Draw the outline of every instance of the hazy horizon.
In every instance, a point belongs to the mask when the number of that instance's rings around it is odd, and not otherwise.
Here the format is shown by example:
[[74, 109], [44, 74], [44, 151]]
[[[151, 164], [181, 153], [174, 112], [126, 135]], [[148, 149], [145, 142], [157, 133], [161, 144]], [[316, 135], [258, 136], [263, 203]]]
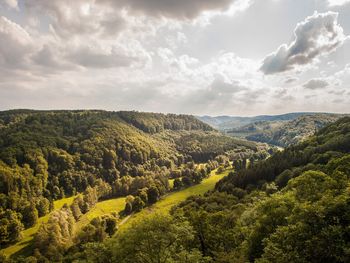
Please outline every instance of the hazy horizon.
[[323, 112], [346, 113], [350, 111], [350, 0], [222, 0], [218, 1], [204, 0], [181, 1], [163, 0], [115, 0], [60, 1], [30, 0], [0, 0], [0, 110], [19, 108], [50, 109], [82, 109], [127, 110], [217, 116], [223, 115], [236, 116], [276, 115], [292, 112]]
[[307, 111], [285, 112], [273, 114], [266, 113], [259, 113], [255, 115], [239, 115], [221, 114], [217, 115], [199, 114], [195, 114], [187, 112], [183, 113], [170, 112], [154, 111], [147, 111], [128, 109], [109, 110], [100, 108], [68, 108], [46, 109], [24, 108], [13, 108], [11, 109], [0, 109], [0, 112], [13, 111], [27, 110], [32, 111], [88, 111], [109, 111], [113, 112], [126, 111], [132, 111], [148, 113], [174, 114], [193, 115], [193, 116], [204, 117], [209, 117], [213, 118], [220, 117], [238, 117], [249, 118], [261, 116], [279, 116], [283, 115], [303, 113], [308, 114], [350, 114], [349, 112], [334, 112], [312, 111]]

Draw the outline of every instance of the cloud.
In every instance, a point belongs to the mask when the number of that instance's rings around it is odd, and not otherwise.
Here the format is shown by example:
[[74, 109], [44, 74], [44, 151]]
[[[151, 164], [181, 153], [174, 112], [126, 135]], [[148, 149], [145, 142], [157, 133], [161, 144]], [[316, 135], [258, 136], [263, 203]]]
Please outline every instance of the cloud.
[[129, 66], [138, 59], [122, 54], [118, 54], [117, 49], [112, 49], [108, 51], [103, 51], [95, 49], [88, 47], [78, 47], [80, 48], [69, 54], [67, 58], [71, 61], [85, 67], [90, 68], [104, 68], [123, 67], [127, 67]]
[[224, 96], [234, 94], [241, 91], [248, 89], [242, 85], [239, 81], [235, 81], [230, 82], [220, 75], [218, 75], [214, 80], [210, 86], [209, 91], [210, 91], [209, 94], [212, 93], [216, 94], [220, 96]]
[[298, 81], [298, 80], [299, 79], [290, 77], [288, 78], [283, 82], [286, 84], [288, 84]]
[[346, 4], [350, 2], [350, 0], [328, 0], [329, 6], [341, 6]]
[[202, 12], [209, 11], [221, 11], [228, 10], [231, 5], [238, 0], [190, 0], [192, 1], [186, 0], [121, 0], [99, 0], [100, 3], [107, 3], [115, 7], [119, 8], [122, 6], [127, 7], [128, 11], [135, 14], [144, 14], [149, 16], [160, 17], [164, 17], [176, 19], [193, 19], [200, 15]]
[[327, 87], [329, 86], [329, 83], [326, 81], [322, 79], [312, 79], [310, 80], [302, 86], [304, 87], [304, 88], [313, 90], [326, 88]]
[[33, 47], [33, 41], [28, 33], [19, 25], [0, 15], [0, 66], [17, 69], [23, 67], [27, 59], [27, 55], [32, 51]]
[[266, 74], [273, 74], [288, 71], [296, 68], [297, 66], [310, 64], [315, 61], [315, 59], [322, 55], [328, 54], [336, 50], [340, 46], [342, 45], [346, 38], [344, 34], [343, 28], [337, 23], [338, 13], [333, 12], [319, 13], [315, 12], [313, 15], [308, 17], [302, 22], [297, 25], [294, 32], [295, 40], [289, 45], [285, 44], [281, 45], [277, 51], [267, 56], [264, 60], [260, 70]]
[[17, 0], [5, 0], [5, 4], [6, 4], [11, 8], [18, 9], [18, 4]]
[[80, 35], [87, 35], [100, 34], [115, 35], [125, 28], [125, 20], [122, 16], [120, 8], [111, 10], [105, 6], [98, 5], [98, 1], [90, 0], [77, 0], [73, 1], [67, 0], [54, 1], [40, 0], [32, 0], [30, 1], [25, 1], [24, 3], [26, 7], [30, 12], [40, 16], [41, 15], [46, 15], [51, 19], [50, 22], [52, 30], [57, 34], [65, 38]]

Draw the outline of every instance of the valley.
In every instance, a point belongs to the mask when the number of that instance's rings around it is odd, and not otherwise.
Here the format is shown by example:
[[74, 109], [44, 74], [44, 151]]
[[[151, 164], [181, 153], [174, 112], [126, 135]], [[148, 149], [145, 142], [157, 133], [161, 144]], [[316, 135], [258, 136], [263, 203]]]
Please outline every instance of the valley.
[[[284, 149], [223, 134], [192, 116], [131, 112], [81, 111], [50, 111], [46, 112], [21, 110], [0, 113], [0, 159], [1, 246], [0, 257], [5, 262], [28, 262], [38, 260], [44, 262], [151, 262], [160, 255], [167, 254], [171, 262], [222, 262], [236, 262], [235, 258], [242, 258], [241, 262], [264, 262], [274, 258], [276, 253], [287, 262], [297, 253], [307, 261], [310, 253], [299, 248], [315, 236], [306, 234], [300, 244], [293, 234], [298, 235], [298, 223], [309, 219], [315, 226], [319, 220], [324, 231], [331, 231], [329, 220], [336, 218], [337, 233], [330, 232], [329, 239], [334, 234], [345, 240], [346, 231], [344, 227], [349, 221], [347, 209], [349, 175], [349, 118], [323, 114], [324, 122], [320, 122], [321, 115], [300, 116], [283, 124], [273, 126], [276, 131], [283, 126], [291, 140], [285, 140]], [[334, 242], [334, 253], [325, 254], [321, 250], [317, 256], [332, 259], [346, 253], [346, 244]], [[303, 140], [298, 140], [299, 127], [305, 127]], [[289, 251], [290, 246], [292, 241], [299, 251]], [[324, 235], [316, 236], [318, 242], [324, 242]], [[319, 211], [323, 211], [325, 217], [317, 218]], [[304, 215], [302, 211], [307, 211], [311, 217]], [[316, 229], [310, 228], [307, 233], [312, 233]], [[283, 244], [285, 234], [289, 238]], [[278, 250], [271, 252], [272, 246]], [[338, 209], [345, 213], [337, 214]], [[311, 132], [315, 125], [320, 125]], [[314, 250], [312, 245], [307, 249]]]
[[[141, 212], [127, 216], [118, 220], [118, 226], [121, 230], [131, 226], [132, 225], [154, 213], [168, 213], [173, 206], [185, 200], [192, 195], [202, 195], [208, 191], [215, 189], [215, 184], [225, 176], [227, 176], [230, 170], [226, 170], [218, 175], [217, 170], [213, 170], [210, 175], [199, 184], [194, 186], [191, 186], [185, 189], [171, 192], [163, 197], [155, 204], [148, 208], [142, 210]], [[116, 213], [118, 214], [124, 210], [126, 198], [122, 197], [121, 198], [111, 199], [99, 202], [87, 213], [81, 217], [77, 223], [77, 228], [80, 229], [88, 224], [93, 219], [107, 214]], [[34, 236], [38, 230], [41, 224], [48, 222], [49, 215], [46, 216], [39, 218], [35, 226], [25, 230], [22, 233], [22, 240], [19, 242], [1, 251], [5, 256], [10, 257], [13, 255], [29, 255], [31, 249]], [[75, 196], [66, 198], [54, 202], [55, 210], [59, 210], [66, 204], [71, 205]]]
[[313, 135], [319, 130], [329, 124], [341, 118], [346, 116], [346, 114], [314, 113], [308, 113], [292, 113], [281, 115], [271, 116], [265, 115], [253, 117], [229, 117], [231, 116], [213, 117], [204, 116], [197, 119], [199, 119], [215, 128], [216, 128], [228, 135], [239, 138], [243, 138], [252, 141], [266, 143], [280, 147], [284, 147], [299, 143]]

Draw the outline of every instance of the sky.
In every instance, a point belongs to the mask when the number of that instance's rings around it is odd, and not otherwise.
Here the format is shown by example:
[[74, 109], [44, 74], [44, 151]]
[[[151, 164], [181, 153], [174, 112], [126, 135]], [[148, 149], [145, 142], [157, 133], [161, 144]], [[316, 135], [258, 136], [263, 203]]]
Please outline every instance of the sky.
[[20, 108], [41, 109], [86, 109], [131, 110], [202, 115], [235, 115], [246, 116], [308, 111], [350, 113], [350, 0], [73, 0], [0, 0], [0, 110]]

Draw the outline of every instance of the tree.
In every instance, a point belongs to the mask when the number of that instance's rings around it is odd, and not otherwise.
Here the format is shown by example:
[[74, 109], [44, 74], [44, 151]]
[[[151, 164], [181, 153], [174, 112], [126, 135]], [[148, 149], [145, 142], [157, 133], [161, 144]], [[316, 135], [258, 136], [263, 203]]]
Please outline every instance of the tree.
[[50, 203], [48, 199], [44, 198], [40, 198], [36, 206], [38, 212], [38, 216], [41, 217], [49, 213], [50, 209]]
[[183, 186], [181, 179], [177, 178], [174, 180], [174, 183], [173, 188], [176, 190], [178, 190], [182, 188]]
[[124, 210], [124, 212], [126, 215], [130, 215], [131, 214], [133, 210], [132, 203], [130, 202], [126, 202]]
[[138, 212], [142, 210], [145, 205], [145, 204], [139, 196], [136, 196], [132, 204], [133, 211]]
[[[200, 254], [197, 250], [191, 250], [190, 245], [194, 238], [192, 228], [185, 222], [176, 222], [169, 216], [157, 214], [146, 218], [144, 220], [132, 225], [127, 231], [124, 231], [117, 235], [116, 239], [111, 245], [111, 250], [113, 254], [113, 259], [115, 262], [132, 263], [136, 263], [157, 262], [161, 263], [180, 262], [202, 262], [202, 258]], [[193, 259], [190, 261], [181, 261], [185, 259]]]
[[115, 152], [111, 150], [106, 149], [104, 150], [103, 161], [103, 167], [106, 169], [115, 169], [115, 162], [117, 158], [117, 157]]
[[145, 188], [141, 189], [140, 188], [137, 192], [137, 196], [139, 196], [144, 203], [147, 204], [149, 202], [149, 198], [148, 193], [149, 189]]
[[38, 212], [34, 204], [33, 203], [27, 206], [26, 206], [22, 212], [23, 220], [24, 225], [26, 228], [34, 226], [37, 222], [38, 218]]
[[21, 215], [12, 210], [6, 209], [8, 210], [2, 210], [0, 207], [0, 242], [1, 246], [3, 246], [19, 241], [21, 238], [21, 232], [24, 228], [22, 223], [21, 222]]
[[147, 191], [148, 200], [150, 204], [156, 203], [158, 200], [160, 196], [158, 189], [156, 186], [152, 185]]
[[38, 231], [34, 237], [34, 247], [38, 249], [41, 254], [47, 257], [52, 261], [62, 261], [62, 256], [67, 247], [73, 244], [73, 238], [75, 235], [75, 220], [70, 209], [64, 206], [61, 210], [55, 211], [51, 214], [47, 223], [41, 225]]

